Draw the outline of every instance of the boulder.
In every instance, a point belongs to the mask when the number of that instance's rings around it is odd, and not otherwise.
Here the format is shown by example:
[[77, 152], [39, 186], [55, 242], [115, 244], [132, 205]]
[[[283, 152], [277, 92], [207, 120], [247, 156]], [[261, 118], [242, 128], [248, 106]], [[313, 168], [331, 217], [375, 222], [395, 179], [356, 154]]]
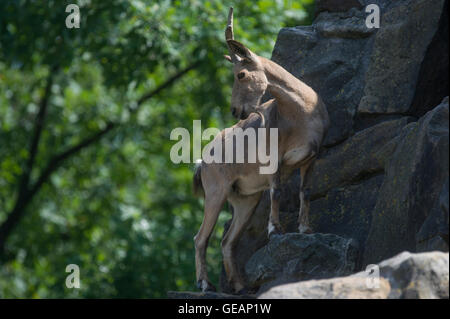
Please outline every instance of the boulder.
[[413, 299], [422, 298], [429, 299], [444, 298], [449, 299], [449, 254], [441, 252], [430, 252], [414, 254], [408, 252], [404, 252], [379, 264], [380, 271], [380, 275], [388, 280], [391, 286], [391, 290], [388, 297], [391, 299]]
[[339, 278], [321, 280], [313, 280], [296, 283], [287, 284], [274, 287], [266, 292], [259, 295], [258, 299], [386, 299], [389, 294], [390, 289], [389, 282], [383, 278], [381, 278], [379, 288], [368, 288], [366, 282], [366, 278], [350, 277], [341, 277]]
[[420, 298], [424, 299], [449, 298], [449, 253], [431, 252], [414, 254], [404, 252], [377, 265], [378, 276], [369, 275], [369, 272], [361, 272], [350, 276], [330, 279], [304, 281], [276, 286], [258, 296], [259, 299], [376, 299], [415, 299]]
[[341, 276], [350, 274], [355, 271], [358, 251], [356, 243], [350, 239], [346, 239], [336, 235], [330, 234], [301, 234], [291, 233], [283, 235], [273, 235], [267, 245], [257, 251], [246, 264], [245, 271], [250, 288], [256, 288], [261, 287], [260, 291], [263, 291], [277, 284], [302, 280], [328, 278], [336, 276]]

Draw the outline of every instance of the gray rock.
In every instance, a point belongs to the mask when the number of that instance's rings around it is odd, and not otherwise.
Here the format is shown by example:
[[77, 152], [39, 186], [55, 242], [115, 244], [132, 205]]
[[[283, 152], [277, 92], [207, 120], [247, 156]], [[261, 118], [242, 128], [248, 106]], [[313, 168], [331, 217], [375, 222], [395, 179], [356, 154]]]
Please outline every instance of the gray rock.
[[314, 22], [315, 28], [319, 35], [326, 38], [333, 38], [356, 39], [369, 37], [377, 30], [373, 28], [367, 28], [365, 21], [367, 15], [362, 11], [353, 9], [346, 13], [333, 14], [327, 13], [322, 13]]
[[[399, 1], [397, 0], [359, 0], [364, 7], [368, 6], [366, 5], [374, 4], [378, 5], [380, 8], [381, 12], [384, 12], [386, 8], [390, 6], [394, 1]], [[338, 1], [340, 0], [336, 0]]]
[[442, 188], [439, 199], [434, 206], [430, 214], [426, 219], [416, 236], [416, 251], [430, 251], [434, 250], [447, 251], [449, 250], [448, 236], [449, 230], [449, 213], [448, 209], [449, 205], [449, 180], [448, 177]]
[[343, 143], [327, 151], [323, 151], [319, 158], [315, 162], [307, 181], [307, 187], [310, 191], [312, 197], [323, 196], [330, 189], [357, 181], [363, 176], [383, 171], [385, 163], [394, 149], [395, 145], [392, 140], [411, 119], [408, 117], [399, 118], [401, 119], [384, 122], [357, 133], [353, 136]]
[[389, 299], [415, 299], [419, 298], [424, 299], [449, 298], [449, 254], [441, 252], [430, 252], [414, 254], [408, 252], [404, 252], [379, 264], [380, 271], [380, 275], [385, 278], [390, 282], [391, 290], [389, 294]]
[[246, 295], [235, 295], [223, 293], [211, 292], [198, 292], [184, 291], [180, 292], [176, 291], [168, 291], [167, 294], [168, 298], [173, 299], [254, 299], [255, 297], [256, 296]]
[[364, 271], [350, 276], [330, 279], [305, 281], [277, 286], [259, 295], [259, 299], [331, 299], [396, 299], [421, 298], [426, 299], [449, 298], [449, 253], [433, 252], [414, 254], [404, 252], [379, 264], [379, 276], [378, 286]]
[[385, 168], [386, 174], [378, 196], [377, 203], [372, 214], [372, 221], [364, 253], [363, 264], [376, 263], [405, 250], [410, 251], [416, 251], [416, 236], [418, 231], [432, 211], [431, 209], [439, 201], [439, 197], [444, 184], [448, 178], [449, 160], [449, 131], [448, 126], [449, 120], [448, 97], [441, 104], [427, 114], [417, 122], [408, 124], [397, 137], [397, 146], [391, 158], [387, 163]]
[[256, 252], [250, 259], [245, 266], [245, 270], [249, 286], [253, 288], [261, 287], [260, 291], [263, 291], [277, 284], [302, 280], [327, 278], [346, 275], [352, 273], [356, 267], [357, 255], [358, 251], [356, 243], [352, 239], [347, 239], [331, 234], [293, 234], [277, 235], [272, 236], [268, 244]]
[[389, 282], [383, 278], [381, 278], [379, 288], [368, 288], [366, 282], [366, 278], [352, 277], [340, 277], [340, 278], [317, 280], [313, 280], [287, 284], [274, 287], [258, 296], [258, 299], [386, 299], [389, 294], [390, 290]]
[[361, 251], [363, 251], [365, 242], [369, 231], [372, 218], [372, 212], [377, 200], [378, 191], [383, 181], [383, 174], [379, 174], [361, 182], [355, 185], [349, 185], [332, 189], [323, 197], [311, 202], [310, 207], [310, 223], [313, 230], [320, 233], [331, 233], [348, 238], [352, 238], [357, 241]]
[[447, 0], [441, 14], [438, 30], [434, 36], [428, 48], [422, 63], [418, 78], [410, 113], [420, 117], [440, 103], [444, 96], [448, 95], [450, 85], [448, 67], [449, 69], [449, 25], [448, 0]]
[[405, 113], [409, 111], [412, 103], [418, 79], [421, 64], [425, 56], [426, 50], [438, 29], [440, 19], [445, 0], [428, 1], [424, 0], [396, 1], [382, 14], [380, 25], [381, 26], [376, 35], [374, 44], [371, 52], [370, 65], [365, 75], [365, 82], [364, 95], [359, 103], [358, 112], [363, 113]]
[[360, 1], [356, 0], [338, 0], [340, 1], [332, 0], [316, 0], [316, 14], [317, 14], [324, 11], [333, 12], [344, 12], [354, 7], [361, 9], [362, 5]]

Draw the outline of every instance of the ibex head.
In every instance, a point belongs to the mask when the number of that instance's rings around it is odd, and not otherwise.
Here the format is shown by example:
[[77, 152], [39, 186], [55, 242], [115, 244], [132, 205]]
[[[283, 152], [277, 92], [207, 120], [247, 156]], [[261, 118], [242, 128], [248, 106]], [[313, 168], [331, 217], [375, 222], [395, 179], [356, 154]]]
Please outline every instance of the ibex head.
[[246, 119], [250, 113], [254, 112], [256, 108], [260, 103], [262, 97], [267, 88], [268, 83], [260, 57], [258, 56], [239, 42], [234, 40], [233, 29], [233, 8], [229, 8], [228, 23], [225, 32], [225, 36], [230, 54], [225, 56], [227, 60], [233, 63], [234, 81], [232, 92], [231, 111], [234, 116], [239, 119]]

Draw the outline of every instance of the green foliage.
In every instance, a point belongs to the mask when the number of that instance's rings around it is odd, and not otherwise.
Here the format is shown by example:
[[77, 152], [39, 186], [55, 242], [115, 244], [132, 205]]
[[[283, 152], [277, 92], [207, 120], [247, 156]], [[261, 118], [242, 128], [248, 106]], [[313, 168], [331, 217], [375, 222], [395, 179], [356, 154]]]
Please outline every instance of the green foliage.
[[[193, 119], [201, 119], [203, 126], [225, 127], [233, 123], [229, 110], [232, 76], [230, 66], [222, 57], [226, 52], [224, 32], [229, 4], [235, 8], [235, 37], [263, 56], [269, 57], [280, 27], [309, 23], [312, 1], [265, 0], [226, 2], [215, 0], [166, 1], [122, 0], [100, 1], [89, 0], [63, 1], [1, 0], [0, 5], [0, 224], [5, 221], [15, 204], [20, 181], [30, 154], [29, 148], [46, 82], [51, 71], [54, 77], [48, 109], [35, 163], [31, 175], [31, 183], [35, 182], [45, 166], [54, 156], [104, 128], [109, 122], [118, 123], [117, 127], [94, 144], [67, 158], [39, 189], [7, 241], [7, 257], [0, 266], [0, 298], [131, 297], [135, 298], [164, 297], [167, 290], [195, 290], [195, 272], [193, 238], [203, 220], [202, 200], [193, 197], [191, 191], [192, 165], [177, 165], [170, 162], [169, 153], [174, 142], [169, 139], [171, 129], [178, 127], [191, 128]], [[231, 215], [223, 213], [210, 242], [208, 261], [211, 280], [217, 283], [221, 267], [220, 239], [224, 223]], [[139, 97], [157, 87], [178, 71], [198, 61], [199, 66], [146, 102], [135, 112], [131, 111]], [[72, 263], [79, 264], [81, 272], [81, 289], [68, 289], [65, 285], [65, 266]], [[81, 13], [81, 29], [65, 28], [66, 7], [70, 3], [79, 3]]]

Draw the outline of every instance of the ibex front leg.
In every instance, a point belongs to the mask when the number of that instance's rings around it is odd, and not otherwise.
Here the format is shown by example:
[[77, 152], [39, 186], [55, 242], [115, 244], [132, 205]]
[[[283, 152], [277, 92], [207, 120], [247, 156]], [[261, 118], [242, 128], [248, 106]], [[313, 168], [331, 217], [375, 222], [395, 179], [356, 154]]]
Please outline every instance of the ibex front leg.
[[280, 174], [280, 170], [279, 168], [273, 177], [270, 190], [271, 207], [271, 211], [269, 219], [268, 230], [268, 234], [269, 238], [272, 234], [282, 234], [285, 232], [280, 223], [279, 216], [279, 206], [281, 197]]
[[300, 167], [300, 176], [301, 176], [299, 196], [300, 202], [300, 207], [298, 219], [299, 227], [299, 233], [313, 233], [309, 225], [309, 196], [305, 196], [304, 185], [305, 187], [305, 179], [311, 165], [315, 158], [313, 157]]
[[194, 238], [195, 246], [196, 278], [197, 276], [197, 287], [203, 291], [216, 291], [215, 287], [209, 282], [207, 273], [206, 254], [208, 242], [211, 234], [216, 223], [221, 209], [224, 203], [225, 199], [223, 191], [214, 192], [205, 190], [205, 195], [204, 216], [202, 224], [198, 233]]

